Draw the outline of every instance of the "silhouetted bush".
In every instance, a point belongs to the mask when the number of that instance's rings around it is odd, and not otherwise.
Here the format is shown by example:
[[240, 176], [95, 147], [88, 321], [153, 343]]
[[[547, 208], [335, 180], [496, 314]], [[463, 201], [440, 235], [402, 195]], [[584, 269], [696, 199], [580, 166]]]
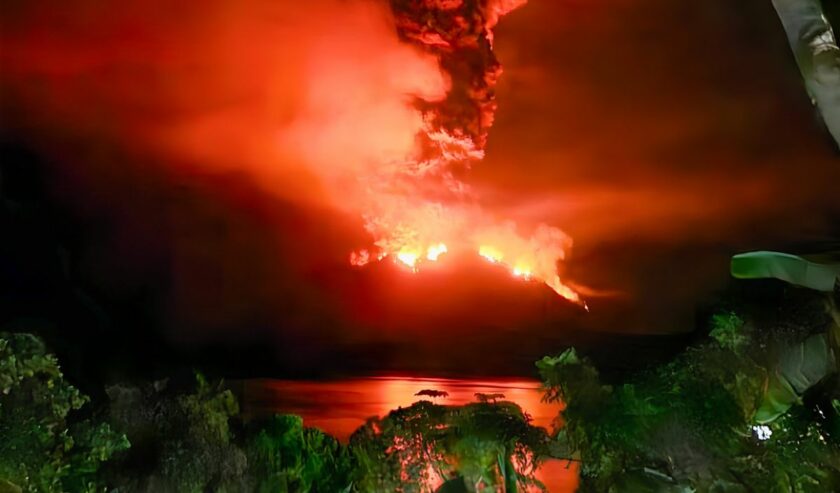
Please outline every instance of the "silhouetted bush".
[[[838, 371], [830, 341], [840, 326], [831, 327], [828, 332], [803, 335], [799, 341], [772, 335], [773, 327], [761, 327], [761, 337], [754, 337], [759, 330], [730, 312], [713, 317], [712, 341], [687, 350], [671, 362], [625, 378], [621, 384], [607, 385], [601, 382], [596, 368], [570, 348], [556, 357], [545, 357], [537, 365], [545, 383], [547, 399], [566, 403], [562, 416], [566, 426], [555, 434], [554, 456], [580, 461], [581, 491], [603, 492], [607, 491], [788, 492], [814, 492], [837, 491], [840, 486], [840, 396], [835, 387], [818, 386]], [[816, 404], [813, 398], [816, 394], [823, 404]]]
[[57, 491], [90, 492], [102, 490], [104, 486], [98, 473], [101, 465], [117, 453], [128, 448], [129, 444], [124, 435], [116, 432], [106, 423], [90, 419], [79, 419], [78, 412], [90, 400], [65, 380], [55, 357], [47, 352], [42, 341], [31, 334], [0, 334], [0, 488], [4, 491], [50, 492]]

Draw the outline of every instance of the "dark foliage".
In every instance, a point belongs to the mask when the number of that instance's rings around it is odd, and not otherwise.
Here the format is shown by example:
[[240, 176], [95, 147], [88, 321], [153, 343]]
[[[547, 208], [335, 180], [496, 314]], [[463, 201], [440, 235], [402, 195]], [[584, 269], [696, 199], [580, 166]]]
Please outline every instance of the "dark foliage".
[[[837, 365], [830, 341], [840, 327], [833, 327], [826, 333], [811, 333], [807, 330], [791, 331], [788, 326], [782, 326], [783, 333], [773, 337], [774, 326], [758, 325], [732, 313], [722, 313], [712, 318], [711, 341], [689, 349], [669, 363], [627, 376], [620, 384], [604, 385], [594, 365], [571, 349], [556, 357], [547, 357], [536, 363], [545, 382], [547, 399], [566, 402], [562, 416], [566, 426], [556, 434], [553, 455], [581, 461], [581, 491], [816, 492], [840, 489], [840, 441], [833, 427], [840, 417], [837, 406], [826, 406], [824, 402], [837, 403], [838, 392], [819, 384], [836, 372]], [[822, 408], [809, 403], [814, 393], [820, 393]]]
[[385, 491], [418, 492], [428, 491], [428, 486], [442, 479], [453, 478], [442, 488], [456, 488], [464, 482], [475, 490], [481, 485], [490, 489], [511, 492], [531, 486], [542, 487], [535, 477], [535, 471], [548, 452], [549, 439], [544, 429], [531, 425], [528, 418], [516, 404], [509, 402], [486, 403], [481, 402], [460, 406], [441, 406], [425, 401], [420, 401], [407, 408], [396, 409], [383, 418], [372, 418], [351, 437], [351, 447], [357, 458], [356, 483], [358, 491], [374, 493]]
[[78, 411], [87, 405], [89, 399], [66, 381], [54, 356], [47, 353], [43, 341], [29, 334], [0, 334], [0, 486], [5, 491], [51, 492], [56, 491], [91, 492], [104, 490], [99, 471], [101, 464], [129, 446], [125, 436], [115, 431], [106, 423], [93, 419], [83, 419]]

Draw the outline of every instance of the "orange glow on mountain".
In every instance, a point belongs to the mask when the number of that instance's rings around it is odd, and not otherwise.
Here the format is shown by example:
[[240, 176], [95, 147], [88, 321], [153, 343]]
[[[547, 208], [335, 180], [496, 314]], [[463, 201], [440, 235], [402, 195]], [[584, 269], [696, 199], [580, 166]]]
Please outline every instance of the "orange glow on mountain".
[[370, 254], [367, 250], [363, 249], [357, 252], [351, 252], [350, 257], [350, 264], [359, 267], [366, 265], [371, 261]]
[[492, 263], [497, 263], [501, 261], [503, 257], [503, 253], [492, 247], [483, 245], [479, 247], [479, 255], [483, 257], [487, 260]]

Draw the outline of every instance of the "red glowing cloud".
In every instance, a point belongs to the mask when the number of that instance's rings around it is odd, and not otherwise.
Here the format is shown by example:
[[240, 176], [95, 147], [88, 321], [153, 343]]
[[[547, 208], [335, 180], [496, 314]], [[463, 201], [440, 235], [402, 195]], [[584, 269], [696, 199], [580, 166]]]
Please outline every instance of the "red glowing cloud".
[[[434, 59], [399, 41], [389, 11], [382, 3], [327, 0], [276, 3], [260, 0], [237, 2], [217, 0], [181, 15], [167, 2], [92, 3], [81, 9], [60, 6], [23, 8], [13, 23], [21, 28], [4, 30], [3, 63], [7, 88], [31, 114], [29, 119], [70, 126], [73, 121], [93, 122], [122, 145], [156, 152], [216, 169], [237, 169], [253, 173], [271, 192], [311, 200], [318, 194], [306, 176], [333, 187], [374, 163], [410, 153], [424, 121], [409, 103], [414, 96], [434, 100], [444, 96], [449, 84]], [[329, 198], [334, 203], [348, 205], [354, 197]]]
[[519, 275], [542, 280], [565, 297], [577, 300], [577, 295], [560, 281], [556, 267], [572, 243], [565, 234], [546, 225], [538, 225], [532, 234], [524, 234], [515, 223], [498, 219], [483, 210], [480, 199], [460, 176], [481, 157], [496, 106], [493, 87], [502, 69], [493, 55], [491, 27], [523, 1], [392, 3], [395, 15], [384, 2], [321, 0], [302, 3], [217, 0], [182, 17], [166, 2], [117, 4], [93, 3], [82, 9], [56, 6], [23, 8], [11, 16], [21, 28], [5, 30], [3, 63], [9, 70], [4, 82], [28, 121], [70, 128], [79, 120], [123, 147], [159, 154], [164, 162], [186, 162], [195, 172], [248, 172], [267, 191], [292, 200], [329, 207], [364, 218], [367, 231], [373, 236], [368, 257], [390, 256], [410, 265], [436, 259], [447, 251], [496, 250], [499, 260]]

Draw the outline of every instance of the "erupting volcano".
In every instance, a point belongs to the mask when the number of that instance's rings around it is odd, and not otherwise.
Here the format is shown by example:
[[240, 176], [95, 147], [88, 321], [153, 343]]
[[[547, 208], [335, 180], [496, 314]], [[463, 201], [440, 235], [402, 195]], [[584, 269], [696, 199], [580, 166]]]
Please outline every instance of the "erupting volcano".
[[392, 0], [391, 4], [400, 39], [435, 57], [448, 83], [447, 91], [432, 98], [415, 95], [411, 105], [421, 114], [422, 124], [409, 155], [382, 163], [374, 172], [359, 178], [363, 187], [365, 228], [374, 238], [373, 246], [350, 253], [350, 263], [361, 267], [373, 260], [392, 259], [416, 271], [425, 262], [433, 262], [448, 252], [471, 252], [506, 267], [517, 277], [541, 281], [567, 300], [581, 302], [580, 296], [559, 278], [558, 263], [564, 259], [573, 241], [560, 230], [544, 224], [538, 224], [531, 235], [523, 235], [515, 222], [497, 219], [483, 209], [477, 196], [462, 178], [472, 165], [483, 159], [485, 146], [496, 108], [494, 87], [503, 70], [493, 51], [493, 29], [500, 17], [524, 4], [525, 0]]
[[[346, 254], [356, 267], [384, 258], [418, 271], [424, 263], [480, 255], [520, 278], [544, 282], [561, 296], [582, 303], [578, 294], [562, 281], [558, 267], [573, 243], [563, 231], [538, 222], [543, 215], [510, 221], [511, 210], [470, 185], [466, 175], [482, 159], [496, 108], [495, 89], [502, 70], [493, 50], [493, 28], [504, 15], [526, 3], [522, 0], [430, 0], [273, 2], [265, 0], [234, 2], [216, 0], [180, 23], [171, 22], [164, 0], [137, 3], [118, 17], [104, 5], [83, 14], [47, 15], [39, 9], [21, 9], [19, 20], [2, 34], [8, 50], [0, 55], [9, 75], [7, 85], [31, 120], [73, 129], [78, 120], [99, 118], [101, 108], [107, 108], [107, 123], [89, 128], [106, 128], [111, 144], [130, 154], [142, 154], [176, 177], [192, 184], [205, 183], [196, 175], [219, 176], [226, 174], [248, 177], [260, 190], [302, 209], [335, 212], [343, 217], [361, 218], [353, 237], [340, 246], [338, 259], [330, 252], [307, 252], [313, 265], [331, 264]], [[99, 173], [92, 171], [90, 183], [97, 183]], [[122, 39], [119, 44], [101, 42], [105, 39]], [[82, 76], [95, 71], [97, 79]]]

